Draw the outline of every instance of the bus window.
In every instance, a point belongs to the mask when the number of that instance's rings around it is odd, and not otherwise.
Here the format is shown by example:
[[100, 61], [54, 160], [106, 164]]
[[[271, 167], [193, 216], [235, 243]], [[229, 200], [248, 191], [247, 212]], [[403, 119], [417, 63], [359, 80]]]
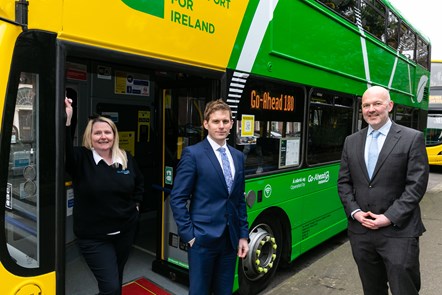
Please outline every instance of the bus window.
[[[431, 80], [430, 85], [431, 87], [438, 86], [442, 86], [442, 62], [438, 61], [433, 61], [431, 64]], [[441, 100], [442, 102], [442, 99], [440, 99], [439, 104]]]
[[390, 10], [388, 12], [388, 19], [387, 32], [386, 30], [387, 36], [387, 44], [391, 47], [396, 50], [398, 47], [399, 43], [399, 39], [398, 30], [399, 20], [397, 16]]
[[416, 129], [418, 129], [418, 111], [410, 107], [408, 107], [401, 105], [395, 105], [394, 112], [393, 110], [394, 115], [393, 120], [397, 123], [401, 125]]
[[346, 1], [340, 0], [319, 0], [319, 2], [321, 2], [339, 14], [353, 23], [357, 22], [356, 21], [355, 12], [355, 6], [356, 0], [350, 0]]
[[347, 135], [351, 134], [352, 130], [353, 112], [353, 98], [340, 95], [332, 94], [319, 91], [313, 91], [310, 97], [309, 124], [307, 159], [309, 165], [313, 165], [323, 163], [340, 160], [342, 150], [345, 139]]
[[[429, 69], [430, 63], [430, 45], [423, 38], [417, 37], [417, 34], [404, 23], [401, 17], [389, 9], [385, 4], [378, 0], [362, 0], [358, 1], [350, 0], [315, 0], [353, 23], [359, 23], [355, 20], [360, 16], [363, 29], [371, 34], [381, 41], [385, 43], [393, 49], [397, 50], [408, 58], [415, 61], [427, 69]], [[360, 11], [360, 14], [356, 14], [356, 11]]]
[[300, 143], [302, 122], [261, 121], [255, 121], [253, 135], [249, 136], [241, 136], [241, 130], [243, 125], [248, 124], [245, 120], [238, 120], [236, 133], [239, 135], [236, 143], [238, 148], [243, 151], [245, 158], [245, 165], [246, 175], [250, 174], [266, 172], [283, 168], [294, 166], [300, 165]]
[[433, 146], [442, 144], [442, 115], [440, 114], [428, 114], [427, 128], [426, 137], [426, 145], [429, 146]]
[[372, 34], [380, 40], [385, 41], [385, 23], [386, 15], [385, 17], [386, 10], [385, 5], [376, 0], [372, 1], [364, 0], [361, 3], [361, 11], [363, 28]]
[[36, 104], [35, 93], [38, 93], [38, 75], [31, 73], [21, 73], [19, 86], [14, 113], [13, 136], [13, 140], [11, 140], [9, 168], [8, 170], [6, 212], [5, 216], [6, 232], [6, 240], [8, 244], [8, 251], [18, 265], [27, 268], [35, 268], [39, 267], [39, 236], [38, 225], [39, 221], [38, 198], [39, 193], [38, 186], [39, 180], [38, 169], [39, 165], [37, 156], [39, 151], [36, 138], [37, 134], [34, 122], [36, 114], [35, 107]]
[[401, 23], [400, 38], [400, 52], [408, 58], [414, 60], [415, 58], [415, 54], [416, 37], [414, 32], [407, 26], [403, 23]]
[[430, 64], [429, 57], [429, 50], [428, 46], [421, 38], [417, 38], [417, 63], [421, 65], [425, 68], [429, 68], [429, 62]]
[[301, 136], [303, 127], [305, 95], [305, 88], [297, 86], [282, 84], [252, 76], [248, 79], [247, 84], [242, 93], [242, 97], [239, 101], [238, 111], [235, 122], [235, 142], [236, 148], [242, 151], [245, 157], [245, 175], [275, 171], [279, 169], [301, 166]]

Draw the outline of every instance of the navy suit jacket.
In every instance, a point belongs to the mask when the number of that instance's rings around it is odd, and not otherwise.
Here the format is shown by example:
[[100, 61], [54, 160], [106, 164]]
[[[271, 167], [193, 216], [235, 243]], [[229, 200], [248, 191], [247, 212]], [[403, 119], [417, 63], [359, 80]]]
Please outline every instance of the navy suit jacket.
[[235, 175], [231, 193], [229, 194], [221, 166], [207, 138], [192, 146], [187, 147], [183, 150], [181, 159], [178, 165], [173, 187], [170, 198], [170, 203], [173, 214], [178, 227], [179, 235], [184, 242], [188, 242], [195, 237], [195, 243], [205, 246], [213, 246], [228, 227], [233, 248], [237, 250], [239, 238], [248, 238], [248, 228], [246, 207], [244, 195], [245, 184], [244, 180], [244, 157], [241, 152], [229, 146], [228, 147], [233, 159], [235, 167]]
[[364, 157], [364, 150], [368, 129], [368, 127], [347, 137], [344, 145], [338, 182], [338, 191], [346, 213], [349, 218], [349, 231], [353, 233], [364, 233], [369, 231], [349, 215], [356, 210], [370, 211], [376, 214], [383, 214], [391, 221], [392, 225], [379, 229], [385, 236], [402, 237], [419, 237], [425, 230], [421, 217], [419, 203], [426, 191], [429, 174], [429, 168], [423, 133], [397, 124], [393, 123], [382, 147], [371, 181], [369, 177]]

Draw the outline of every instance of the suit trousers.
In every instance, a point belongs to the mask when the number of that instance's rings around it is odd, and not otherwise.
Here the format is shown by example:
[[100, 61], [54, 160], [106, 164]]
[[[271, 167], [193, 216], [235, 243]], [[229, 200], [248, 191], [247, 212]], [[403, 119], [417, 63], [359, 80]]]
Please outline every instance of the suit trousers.
[[100, 295], [121, 295], [122, 289], [122, 284], [124, 267], [128, 259], [134, 240], [136, 231], [136, 227], [132, 227], [129, 231], [114, 235], [110, 235], [100, 239], [79, 239], [77, 240], [80, 250], [97, 281]]
[[358, 267], [360, 277], [363, 285], [364, 295], [388, 295], [388, 285], [393, 295], [418, 295], [421, 286], [419, 258], [419, 237], [403, 238], [384, 236], [381, 230], [370, 230], [364, 234], [356, 234], [349, 231], [349, 238], [354, 258]]
[[189, 277], [190, 281], [189, 290], [189, 295], [208, 295], [213, 293], [215, 295], [231, 295], [233, 286], [235, 266], [236, 266], [236, 249], [233, 249], [228, 230], [227, 228], [224, 233], [217, 243], [209, 247], [198, 244], [198, 238], [195, 242], [188, 250], [189, 270]]

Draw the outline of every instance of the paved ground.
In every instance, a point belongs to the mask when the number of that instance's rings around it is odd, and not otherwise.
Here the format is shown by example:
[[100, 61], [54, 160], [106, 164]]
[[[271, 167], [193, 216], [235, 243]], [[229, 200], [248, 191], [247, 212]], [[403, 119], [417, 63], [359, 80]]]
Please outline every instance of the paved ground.
[[[344, 241], [341, 245], [316, 260], [312, 263], [288, 278], [274, 286], [260, 293], [263, 295], [279, 295], [286, 294], [309, 295], [363, 295], [362, 290], [355, 263], [351, 254], [350, 246], [348, 241]], [[442, 281], [441, 277], [442, 271], [442, 213], [442, 171], [431, 172], [429, 186], [426, 194], [421, 203], [424, 223], [427, 229], [420, 241], [421, 251], [421, 264], [422, 286], [420, 295], [437, 295], [442, 294]]]

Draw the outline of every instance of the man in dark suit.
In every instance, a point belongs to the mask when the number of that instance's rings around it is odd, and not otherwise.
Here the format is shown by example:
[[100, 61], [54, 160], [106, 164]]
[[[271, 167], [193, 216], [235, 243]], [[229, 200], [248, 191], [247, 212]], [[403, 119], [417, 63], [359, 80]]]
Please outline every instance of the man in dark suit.
[[[388, 115], [394, 105], [386, 88], [375, 86], [368, 89], [362, 96], [362, 111], [364, 120], [370, 125], [360, 131], [347, 137], [345, 141], [338, 181], [338, 191], [348, 218], [348, 233], [354, 258], [357, 264], [365, 295], [388, 295], [388, 285], [393, 295], [417, 295], [421, 286], [419, 260], [419, 238], [425, 230], [421, 217], [419, 203], [426, 191], [428, 181], [429, 169], [423, 133], [397, 124], [391, 121]], [[374, 163], [372, 170], [368, 166], [370, 162]], [[371, 162], [372, 154], [375, 158]]]
[[244, 194], [245, 185], [244, 178], [244, 158], [242, 153], [226, 144], [226, 139], [229, 134], [233, 124], [230, 107], [220, 99], [207, 104], [204, 114], [204, 127], [208, 132], [208, 136], [202, 142], [185, 148], [178, 166], [176, 176], [170, 198], [171, 206], [181, 239], [189, 244], [188, 253], [190, 286], [189, 295], [208, 295], [213, 293], [217, 295], [231, 295], [233, 284], [236, 261], [236, 256], [243, 258], [248, 254], [248, 230], [247, 215]]

